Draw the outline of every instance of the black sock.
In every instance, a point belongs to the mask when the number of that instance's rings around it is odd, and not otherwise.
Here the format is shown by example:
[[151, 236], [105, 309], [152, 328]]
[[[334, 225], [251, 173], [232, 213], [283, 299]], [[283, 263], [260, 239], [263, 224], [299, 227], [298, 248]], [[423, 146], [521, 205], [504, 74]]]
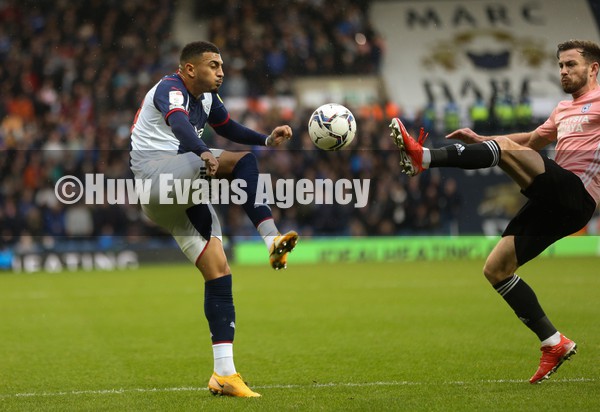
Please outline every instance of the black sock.
[[441, 148], [435, 149], [430, 149], [431, 159], [430, 167], [457, 167], [463, 169], [477, 169], [493, 167], [497, 165], [500, 159], [500, 148], [495, 141], [491, 140], [481, 143], [463, 145], [459, 143]]
[[225, 276], [205, 282], [205, 299], [204, 304], [205, 314], [208, 321], [213, 344], [221, 342], [233, 342], [235, 329], [235, 311], [232, 293], [232, 276], [230, 274]]
[[238, 161], [233, 170], [233, 179], [243, 179], [246, 183], [246, 187], [242, 189], [246, 192], [247, 196], [246, 202], [242, 206], [242, 207], [256, 228], [257, 226], [264, 221], [272, 217], [272, 213], [270, 207], [266, 204], [256, 204], [257, 187], [259, 178], [259, 172], [256, 158], [254, 154], [248, 153]]
[[558, 331], [552, 324], [543, 311], [534, 292], [529, 285], [515, 274], [513, 276], [498, 283], [493, 286], [500, 295], [502, 296], [522, 322], [538, 336], [541, 342]]

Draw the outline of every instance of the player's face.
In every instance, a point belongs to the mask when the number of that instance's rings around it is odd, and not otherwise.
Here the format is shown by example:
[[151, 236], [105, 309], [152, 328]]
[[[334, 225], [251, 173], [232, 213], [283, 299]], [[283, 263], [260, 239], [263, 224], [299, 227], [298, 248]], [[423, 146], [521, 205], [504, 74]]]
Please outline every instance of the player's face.
[[559, 64], [561, 80], [561, 86], [566, 93], [575, 94], [580, 91], [585, 91], [585, 88], [592, 77], [591, 74], [591, 66], [587, 64], [584, 58], [577, 49], [571, 49], [559, 53]]
[[199, 93], [212, 92], [217, 92], [223, 81], [224, 75], [222, 67], [223, 63], [221, 56], [217, 53], [206, 52], [202, 54], [200, 58], [194, 63], [193, 68], [194, 77], [193, 78], [195, 88]]

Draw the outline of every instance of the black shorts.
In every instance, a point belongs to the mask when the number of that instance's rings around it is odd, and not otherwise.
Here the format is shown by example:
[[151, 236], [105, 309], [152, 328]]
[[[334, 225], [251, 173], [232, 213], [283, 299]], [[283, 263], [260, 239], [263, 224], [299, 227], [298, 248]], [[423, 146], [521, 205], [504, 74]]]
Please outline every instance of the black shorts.
[[534, 258], [556, 241], [581, 229], [589, 222], [596, 208], [595, 201], [585, 188], [579, 177], [573, 173], [557, 165], [554, 161], [542, 156], [545, 166], [545, 172], [537, 176], [528, 188], [521, 191], [529, 200], [509, 223], [501, 236], [515, 236], [515, 246], [518, 265], [522, 265]]

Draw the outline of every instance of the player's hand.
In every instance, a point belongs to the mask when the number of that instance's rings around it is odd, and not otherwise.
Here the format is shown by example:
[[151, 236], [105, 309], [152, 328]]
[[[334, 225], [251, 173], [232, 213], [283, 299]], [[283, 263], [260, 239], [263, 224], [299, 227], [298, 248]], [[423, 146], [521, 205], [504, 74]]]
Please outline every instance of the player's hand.
[[483, 142], [486, 138], [476, 133], [469, 128], [463, 128], [455, 131], [445, 136], [446, 139], [456, 139], [468, 144], [474, 143], [478, 143]]
[[206, 172], [208, 176], [215, 176], [219, 165], [218, 159], [214, 157], [214, 155], [209, 151], [207, 152], [203, 152], [200, 156], [201, 159], [205, 161], [206, 167]]
[[287, 125], [282, 125], [284, 126], [279, 126], [274, 129], [267, 139], [267, 146], [277, 146], [287, 140], [291, 139], [292, 135], [292, 131], [291, 127]]

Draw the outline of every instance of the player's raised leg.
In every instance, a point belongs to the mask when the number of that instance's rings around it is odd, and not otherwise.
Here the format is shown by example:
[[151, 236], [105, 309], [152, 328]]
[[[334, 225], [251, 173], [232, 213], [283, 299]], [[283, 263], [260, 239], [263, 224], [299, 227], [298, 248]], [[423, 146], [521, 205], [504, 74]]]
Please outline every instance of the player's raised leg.
[[223, 151], [219, 157], [220, 165], [218, 176], [226, 176], [235, 179], [241, 179], [246, 182], [246, 186], [242, 188], [246, 193], [247, 199], [242, 207], [263, 239], [269, 252], [270, 265], [276, 270], [287, 268], [287, 256], [295, 247], [299, 238], [298, 233], [292, 230], [284, 234], [280, 233], [275, 223], [270, 207], [266, 204], [256, 202], [259, 173], [256, 156], [249, 152], [233, 152]]
[[400, 154], [400, 164], [403, 172], [410, 176], [413, 176], [422, 172], [427, 167], [428, 159], [426, 159], [426, 166], [423, 165], [423, 157], [424, 151], [423, 145], [428, 135], [421, 127], [418, 139], [416, 140], [409, 134], [402, 122], [397, 118], [393, 118], [389, 126], [391, 130], [391, 135], [395, 144], [399, 148]]
[[459, 143], [435, 149], [422, 147], [428, 135], [421, 127], [418, 139], [412, 138], [398, 117], [391, 120], [390, 126], [392, 138], [400, 153], [400, 165], [403, 172], [410, 176], [414, 176], [431, 167], [455, 167], [463, 169], [476, 169], [492, 167], [498, 165], [500, 158], [500, 146], [496, 141], [490, 140], [479, 143], [464, 145]]
[[275, 236], [270, 247], [270, 263], [273, 268], [277, 270], [287, 268], [287, 256], [295, 247], [298, 241], [298, 234], [294, 231], [289, 231], [286, 233]]

